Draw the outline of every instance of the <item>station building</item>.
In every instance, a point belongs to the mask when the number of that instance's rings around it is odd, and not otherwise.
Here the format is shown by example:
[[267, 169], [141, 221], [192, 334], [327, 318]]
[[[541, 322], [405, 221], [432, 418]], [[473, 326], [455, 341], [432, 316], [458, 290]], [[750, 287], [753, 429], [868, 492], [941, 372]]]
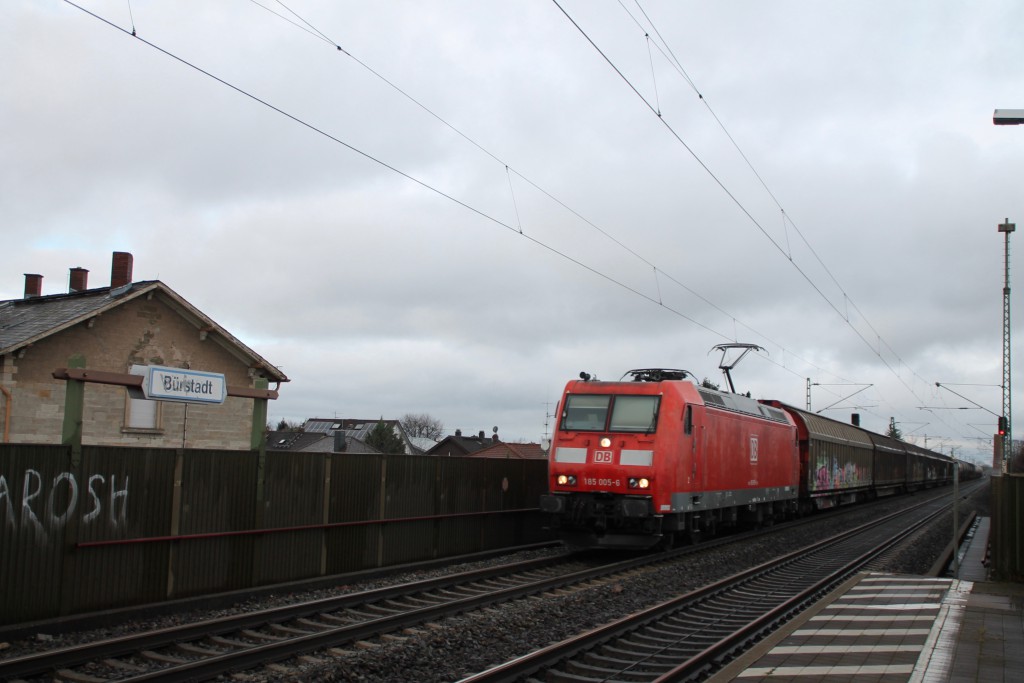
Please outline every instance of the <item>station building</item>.
[[[87, 269], [70, 268], [68, 293], [42, 296], [42, 274], [26, 274], [24, 298], [0, 301], [0, 443], [60, 444], [67, 382], [53, 377], [55, 370], [68, 367], [74, 357], [90, 371], [128, 373], [133, 366], [153, 365], [223, 374], [227, 386], [252, 387], [263, 378], [274, 388], [289, 379], [278, 369], [159, 280], [133, 282], [133, 255], [124, 251], [112, 253], [110, 286], [89, 289]], [[228, 396], [222, 405], [199, 405], [134, 398], [124, 386], [88, 383], [85, 392], [81, 443], [89, 445], [231, 449], [250, 449], [253, 414], [252, 399]]]

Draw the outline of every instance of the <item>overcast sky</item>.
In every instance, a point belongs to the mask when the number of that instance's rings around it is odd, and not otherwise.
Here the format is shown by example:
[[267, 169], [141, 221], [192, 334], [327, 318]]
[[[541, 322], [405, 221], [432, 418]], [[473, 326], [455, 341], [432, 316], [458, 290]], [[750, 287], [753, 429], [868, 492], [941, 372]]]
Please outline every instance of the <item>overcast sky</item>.
[[[718, 344], [735, 341], [763, 346], [733, 371], [738, 390], [804, 407], [810, 377], [812, 408], [842, 421], [858, 411], [866, 428], [884, 432], [891, 418], [917, 442], [980, 461], [991, 459], [991, 438], [1001, 403], [1003, 240], [998, 223], [1024, 220], [1024, 128], [993, 126], [994, 108], [1024, 108], [1024, 4], [1016, 0], [805, 1], [529, 0], [507, 2], [80, 0], [81, 9], [57, 0], [6, 0], [0, 4], [0, 300], [23, 296], [24, 273], [44, 274], [44, 294], [67, 292], [69, 267], [88, 268], [91, 287], [108, 286], [111, 251], [133, 252], [135, 280], [159, 279], [290, 376], [270, 410], [270, 421], [430, 413], [451, 432], [498, 431], [502, 439], [540, 441], [565, 382], [584, 370], [607, 380], [639, 367], [674, 367], [720, 383]], [[1014, 339], [1022, 339], [1022, 291], [1013, 304]], [[1013, 404], [1024, 410], [1024, 384], [1016, 381]]]

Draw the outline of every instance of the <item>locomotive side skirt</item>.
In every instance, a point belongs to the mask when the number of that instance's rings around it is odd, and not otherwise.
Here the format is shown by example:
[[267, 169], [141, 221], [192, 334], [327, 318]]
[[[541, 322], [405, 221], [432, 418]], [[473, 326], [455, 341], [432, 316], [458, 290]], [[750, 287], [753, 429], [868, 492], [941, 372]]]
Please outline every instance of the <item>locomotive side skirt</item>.
[[796, 498], [797, 491], [795, 486], [738, 490], [716, 491], [708, 491], [697, 493], [674, 493], [671, 497], [671, 508], [661, 512], [696, 512], [721, 508], [753, 505], [761, 503], [788, 500]]

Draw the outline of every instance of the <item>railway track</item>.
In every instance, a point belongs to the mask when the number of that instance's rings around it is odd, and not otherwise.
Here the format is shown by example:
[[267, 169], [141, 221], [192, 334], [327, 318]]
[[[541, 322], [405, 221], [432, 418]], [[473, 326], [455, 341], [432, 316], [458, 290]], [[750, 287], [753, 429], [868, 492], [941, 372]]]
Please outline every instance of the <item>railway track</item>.
[[153, 681], [194, 681], [363, 641], [486, 606], [556, 590], [576, 590], [666, 562], [718, 545], [737, 541], [737, 536], [657, 555], [632, 556], [623, 561], [610, 561], [607, 554], [575, 553], [486, 568], [372, 590], [154, 630], [0, 660], [0, 680], [52, 680], [82, 683]]
[[[592, 588], [669, 563], [678, 562], [687, 555], [746, 540], [766, 532], [762, 531], [735, 535], [658, 555], [632, 556], [624, 561], [608, 561], [606, 554], [567, 555], [498, 566], [431, 579], [156, 630], [81, 645], [0, 660], [0, 680], [51, 680], [96, 683], [103, 681], [203, 681], [228, 672], [239, 671], [352, 645], [388, 634], [397, 634], [451, 616], [523, 597]], [[775, 531], [815, 522], [813, 518], [775, 527]], [[735, 617], [722, 623], [737, 624]], [[515, 680], [501, 677], [483, 680]]]
[[465, 679], [458, 683], [511, 683], [515, 681], [543, 681], [547, 683], [577, 683], [619, 681], [664, 683], [702, 680], [863, 567], [868, 562], [947, 511], [950, 504], [940, 498], [855, 528], [841, 535], [771, 561], [728, 578]]
[[602, 570], [564, 555], [443, 576], [432, 579], [143, 632], [0, 661], [0, 681], [46, 676], [48, 680], [87, 681], [151, 681], [200, 680], [227, 671], [248, 668], [262, 663], [377, 636], [499, 600], [533, 592], [533, 586], [558, 585], [562, 577], [572, 577], [584, 572]]

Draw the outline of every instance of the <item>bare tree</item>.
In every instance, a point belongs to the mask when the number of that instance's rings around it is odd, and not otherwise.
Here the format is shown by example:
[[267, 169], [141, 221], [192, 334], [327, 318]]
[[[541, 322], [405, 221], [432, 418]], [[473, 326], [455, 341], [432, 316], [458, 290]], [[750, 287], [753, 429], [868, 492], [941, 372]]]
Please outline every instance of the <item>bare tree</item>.
[[424, 437], [436, 440], [442, 437], [444, 433], [444, 426], [442, 422], [426, 413], [417, 414], [407, 413], [398, 420], [408, 436], [413, 437]]

